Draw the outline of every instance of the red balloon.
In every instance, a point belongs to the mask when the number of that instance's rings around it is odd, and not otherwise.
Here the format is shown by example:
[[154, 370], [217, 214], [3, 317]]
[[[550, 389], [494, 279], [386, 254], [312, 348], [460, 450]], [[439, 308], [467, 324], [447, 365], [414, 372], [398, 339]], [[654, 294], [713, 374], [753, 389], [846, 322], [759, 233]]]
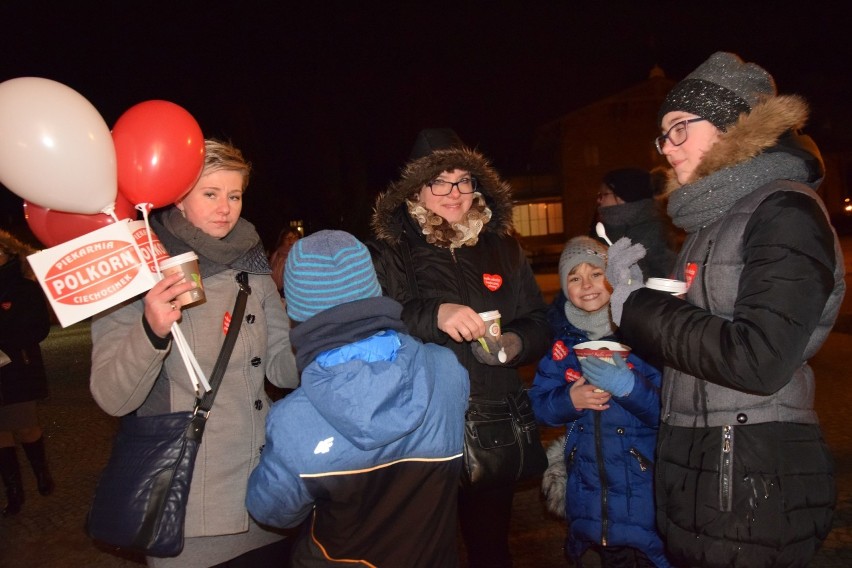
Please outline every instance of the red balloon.
[[[55, 246], [113, 223], [114, 219], [109, 215], [102, 213], [88, 215], [61, 211], [45, 208], [25, 200], [24, 205], [24, 211], [26, 222], [35, 236], [47, 247]], [[127, 199], [119, 194], [116, 199], [114, 211], [119, 220], [128, 219], [135, 220], [137, 216], [137, 211]]]
[[175, 202], [190, 190], [200, 175], [204, 162], [205, 150], [203, 134], [197, 122], [186, 110], [176, 104], [161, 100], [150, 100], [131, 107], [117, 121], [112, 131], [112, 135], [116, 153], [118, 192], [134, 204], [151, 203], [155, 209]]

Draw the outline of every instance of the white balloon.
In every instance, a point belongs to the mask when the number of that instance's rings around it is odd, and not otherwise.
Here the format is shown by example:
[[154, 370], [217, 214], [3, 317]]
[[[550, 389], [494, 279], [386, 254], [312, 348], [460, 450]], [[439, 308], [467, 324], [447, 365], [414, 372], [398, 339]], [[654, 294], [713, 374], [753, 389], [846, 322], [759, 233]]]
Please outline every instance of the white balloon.
[[26, 200], [45, 208], [80, 214], [95, 214], [114, 203], [117, 195], [117, 171], [115, 151], [109, 127], [91, 103], [73, 89], [55, 81], [34, 77], [23, 77], [0, 82], [0, 181], [13, 192]]

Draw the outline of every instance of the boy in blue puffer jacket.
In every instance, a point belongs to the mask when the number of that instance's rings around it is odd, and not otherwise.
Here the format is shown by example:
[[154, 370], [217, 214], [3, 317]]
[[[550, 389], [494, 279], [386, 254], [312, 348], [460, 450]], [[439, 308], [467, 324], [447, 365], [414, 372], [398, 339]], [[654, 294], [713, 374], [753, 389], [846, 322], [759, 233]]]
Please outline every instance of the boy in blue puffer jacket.
[[288, 315], [297, 324], [290, 333], [302, 386], [273, 406], [267, 418], [266, 443], [258, 465], [249, 478], [246, 506], [256, 521], [277, 527], [302, 527], [302, 533], [293, 546], [292, 567], [340, 566], [347, 564], [416, 568], [457, 567], [457, 499], [461, 465], [464, 423], [470, 388], [468, 374], [448, 348], [424, 343], [409, 335], [401, 319], [402, 305], [383, 295], [367, 248], [348, 232], [323, 230], [298, 240], [288, 255], [284, 281]]
[[[593, 239], [584, 236], [571, 239], [565, 246], [559, 261], [559, 274], [563, 294], [557, 296], [548, 315], [554, 334], [553, 347], [540, 361], [530, 394], [537, 420], [550, 426], [565, 425], [567, 432], [563, 457], [566, 473], [554, 476], [552, 468], [545, 475], [542, 489], [551, 501], [564, 499], [564, 511], [569, 525], [565, 548], [566, 557], [582, 567], [581, 557], [590, 547], [599, 552], [603, 566], [669, 566], [661, 539], [656, 530], [653, 488], [653, 461], [660, 410], [659, 390], [661, 377], [660, 372], [631, 353], [625, 362], [617, 353], [613, 357], [614, 365], [592, 356], [580, 361], [573, 349], [577, 344], [592, 340], [615, 339], [609, 308], [611, 289], [605, 277], [606, 248]], [[548, 502], [549, 509], [561, 512], [561, 503]]]

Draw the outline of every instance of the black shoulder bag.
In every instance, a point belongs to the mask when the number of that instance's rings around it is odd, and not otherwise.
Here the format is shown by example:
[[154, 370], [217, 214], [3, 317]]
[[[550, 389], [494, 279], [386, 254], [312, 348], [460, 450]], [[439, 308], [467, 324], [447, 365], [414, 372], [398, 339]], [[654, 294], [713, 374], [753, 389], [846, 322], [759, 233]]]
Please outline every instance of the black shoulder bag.
[[184, 520], [196, 456], [208, 417], [230, 356], [244, 315], [247, 297], [251, 293], [246, 272], [240, 272], [237, 276], [239, 291], [227, 333], [210, 379], [211, 391], [196, 401], [193, 411], [139, 417], [133, 414], [122, 417], [109, 460], [99, 480], [87, 519], [87, 532], [92, 539], [107, 545], [156, 557], [173, 557], [181, 553], [184, 545]]

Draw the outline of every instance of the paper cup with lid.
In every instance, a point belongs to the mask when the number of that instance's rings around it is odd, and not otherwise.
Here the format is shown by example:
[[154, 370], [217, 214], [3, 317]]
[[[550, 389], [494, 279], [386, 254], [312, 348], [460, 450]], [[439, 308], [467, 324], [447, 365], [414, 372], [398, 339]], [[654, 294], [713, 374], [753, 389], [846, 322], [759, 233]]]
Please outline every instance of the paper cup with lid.
[[183, 273], [186, 281], [195, 281], [196, 287], [176, 297], [183, 307], [184, 306], [202, 301], [205, 297], [198, 261], [197, 254], [191, 251], [186, 253], [168, 258], [160, 263], [160, 271], [165, 276], [179, 272]]

